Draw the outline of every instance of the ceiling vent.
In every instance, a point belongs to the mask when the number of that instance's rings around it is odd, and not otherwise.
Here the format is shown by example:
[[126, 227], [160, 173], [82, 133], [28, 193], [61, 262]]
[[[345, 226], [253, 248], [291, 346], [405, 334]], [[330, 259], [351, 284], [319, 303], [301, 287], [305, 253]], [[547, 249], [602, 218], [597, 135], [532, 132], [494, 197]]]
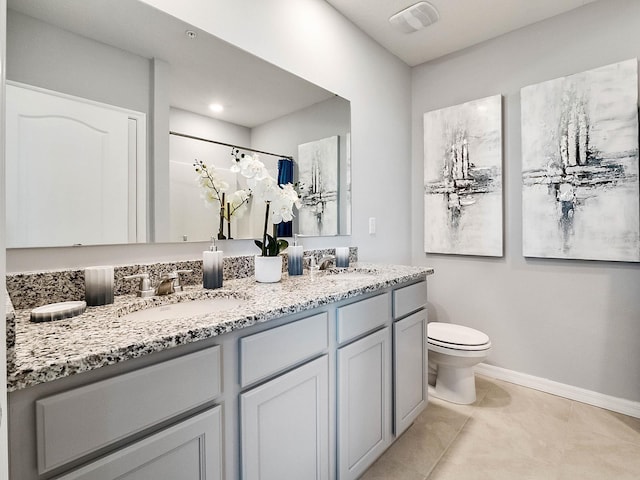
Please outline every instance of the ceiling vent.
[[405, 33], [412, 33], [428, 26], [436, 22], [439, 18], [438, 12], [434, 6], [427, 2], [421, 1], [395, 14], [389, 18], [389, 21], [394, 28]]

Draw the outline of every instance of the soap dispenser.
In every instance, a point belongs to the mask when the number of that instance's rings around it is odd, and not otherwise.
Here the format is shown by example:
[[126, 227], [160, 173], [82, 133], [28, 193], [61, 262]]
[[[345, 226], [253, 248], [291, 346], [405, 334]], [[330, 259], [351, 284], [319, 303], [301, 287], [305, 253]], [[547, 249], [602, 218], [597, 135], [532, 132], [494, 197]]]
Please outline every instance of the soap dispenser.
[[208, 251], [203, 251], [203, 287], [206, 289], [214, 289], [222, 287], [223, 283], [223, 251], [218, 250], [215, 241], [215, 237], [211, 237], [211, 244]]
[[296, 233], [294, 236], [294, 241], [293, 245], [288, 247], [287, 251], [288, 259], [288, 272], [290, 276], [299, 275], [303, 275], [303, 246], [298, 244], [298, 236]]

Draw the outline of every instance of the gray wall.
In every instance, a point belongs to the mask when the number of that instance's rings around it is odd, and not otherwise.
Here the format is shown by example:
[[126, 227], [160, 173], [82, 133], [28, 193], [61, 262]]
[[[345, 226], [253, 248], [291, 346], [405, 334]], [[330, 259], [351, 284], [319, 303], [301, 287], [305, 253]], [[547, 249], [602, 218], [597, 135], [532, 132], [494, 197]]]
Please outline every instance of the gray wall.
[[347, 152], [347, 135], [350, 131], [350, 112], [349, 103], [338, 97], [333, 97], [327, 100], [253, 128], [252, 133], [252, 147], [259, 150], [276, 152], [280, 154], [292, 156], [297, 163], [298, 159], [298, 146], [302, 144], [332, 136], [339, 136], [339, 180], [340, 184], [339, 199], [340, 214], [339, 219], [339, 232], [343, 235], [350, 234], [351, 216], [347, 206], [350, 202], [350, 196], [348, 180], [351, 176], [346, 172], [349, 168]]
[[[195, 160], [200, 160], [209, 166], [213, 166], [221, 172], [228, 172], [233, 163], [230, 147], [210, 143], [177, 136], [170, 136], [170, 180], [164, 188], [169, 193], [170, 207], [169, 211], [170, 235], [167, 241], [177, 242], [182, 241], [182, 235], [187, 234], [190, 241], [206, 241], [219, 231], [217, 221], [203, 222], [202, 218], [217, 218], [219, 211], [201, 198], [202, 191], [196, 182], [196, 175], [193, 165]], [[249, 128], [176, 108], [170, 108], [170, 131], [242, 146], [251, 146], [251, 132]], [[249, 219], [244, 216], [239, 221], [234, 217], [232, 224], [232, 238], [254, 238]], [[230, 181], [236, 176], [223, 173], [233, 192], [239, 187]], [[260, 227], [256, 226], [255, 231], [260, 232]], [[185, 192], [185, 183], [190, 186]], [[178, 166], [174, 162], [184, 164]]]
[[[231, 144], [246, 146], [251, 146], [251, 129], [238, 125], [177, 108], [170, 107], [170, 130], [178, 133], [182, 133]], [[218, 150], [215, 158], [200, 158], [206, 162], [215, 163], [217, 167], [227, 168], [231, 165], [232, 159], [230, 152], [230, 148], [195, 140], [184, 139], [188, 146], [192, 141], [194, 146], [210, 145]], [[199, 153], [197, 148], [190, 149], [185, 148], [185, 150], [177, 149], [175, 152], [179, 158], [172, 156], [169, 160], [186, 162], [192, 164], [194, 160], [193, 154]]]
[[[8, 450], [7, 425], [6, 364], [6, 323], [1, 321], [0, 330], [0, 408], [2, 412], [2, 418], [0, 422], [0, 480], [8, 480]], [[5, 110], [4, 87], [0, 91], [0, 225], [5, 225], [5, 160], [4, 156], [5, 148]], [[5, 296], [5, 233], [3, 228], [0, 234], [0, 318], [5, 318], [5, 304], [7, 300]], [[4, 85], [5, 76], [6, 40], [3, 36], [0, 40], [0, 83]], [[5, 31], [6, 19], [6, 0], [0, 0], [0, 32]]]
[[350, 111], [348, 103], [338, 97], [334, 97], [253, 128], [252, 133], [252, 148], [276, 152], [282, 154], [297, 157], [298, 151], [298, 145], [338, 134], [342, 138], [350, 129]]
[[[522, 255], [520, 118], [520, 87], [640, 56], [640, 3], [636, 0], [603, 0], [446, 57], [414, 68], [412, 72], [412, 173], [412, 250], [414, 263], [435, 266], [436, 274], [430, 281], [431, 320], [460, 323], [487, 332], [493, 343], [493, 351], [488, 360], [490, 364], [629, 400], [640, 401], [640, 265], [634, 264], [561, 260], [525, 259]], [[423, 113], [428, 111], [495, 94], [503, 94], [504, 154], [505, 255], [502, 259], [424, 254], [423, 249]]]
[[8, 14], [7, 29], [7, 79], [41, 87], [141, 112], [150, 115], [150, 61], [144, 58], [74, 34], [20, 13], [10, 10]]

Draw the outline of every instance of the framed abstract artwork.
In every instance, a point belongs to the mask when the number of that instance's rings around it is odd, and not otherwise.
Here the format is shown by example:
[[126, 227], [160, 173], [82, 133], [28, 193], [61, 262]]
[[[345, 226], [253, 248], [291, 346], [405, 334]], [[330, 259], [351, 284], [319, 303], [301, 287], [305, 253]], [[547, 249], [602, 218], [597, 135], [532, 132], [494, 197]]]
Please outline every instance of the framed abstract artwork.
[[299, 145], [298, 149], [298, 179], [302, 205], [297, 214], [298, 228], [298, 233], [305, 235], [337, 235], [339, 226], [338, 205], [339, 163], [338, 135]]
[[424, 244], [425, 252], [499, 257], [503, 255], [502, 145], [502, 96], [496, 95], [424, 114]]
[[524, 257], [537, 257], [640, 262], [640, 194], [638, 176], [638, 85], [637, 60], [633, 59], [526, 87], [521, 90], [523, 249]]

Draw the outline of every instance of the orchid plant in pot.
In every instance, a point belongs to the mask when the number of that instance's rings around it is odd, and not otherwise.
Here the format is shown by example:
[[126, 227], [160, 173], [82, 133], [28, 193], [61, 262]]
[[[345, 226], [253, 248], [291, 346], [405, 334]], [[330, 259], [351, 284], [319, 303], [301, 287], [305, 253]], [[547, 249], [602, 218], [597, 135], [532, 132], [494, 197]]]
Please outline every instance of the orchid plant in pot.
[[[289, 246], [286, 240], [277, 238], [275, 225], [292, 220], [294, 216], [293, 211], [294, 206], [298, 208], [302, 205], [292, 184], [279, 185], [256, 155], [244, 155], [240, 158], [236, 157], [236, 163], [232, 166], [231, 170], [240, 174], [247, 178], [247, 183], [254, 197], [264, 200], [265, 206], [264, 226], [262, 239], [253, 241], [262, 253], [255, 256], [255, 276], [257, 281], [267, 283], [280, 281], [282, 272], [282, 258], [279, 254]], [[272, 234], [268, 234], [270, 225], [272, 225]]]

